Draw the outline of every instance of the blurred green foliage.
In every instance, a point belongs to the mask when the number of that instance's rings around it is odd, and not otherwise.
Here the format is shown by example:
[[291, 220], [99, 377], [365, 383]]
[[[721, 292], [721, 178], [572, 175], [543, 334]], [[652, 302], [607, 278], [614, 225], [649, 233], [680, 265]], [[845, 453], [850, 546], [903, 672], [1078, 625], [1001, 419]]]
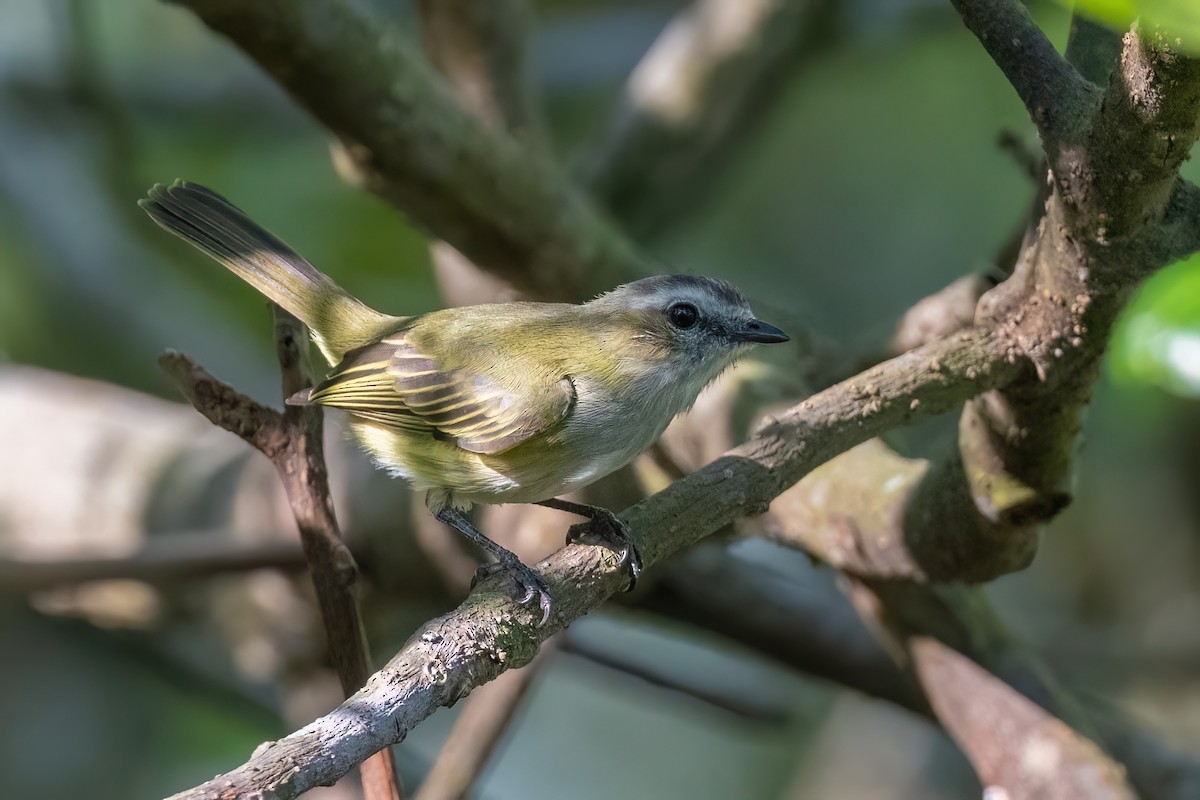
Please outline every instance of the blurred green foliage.
[[1200, 4], [1193, 0], [1074, 0], [1060, 0], [1067, 7], [1075, 6], [1119, 31], [1128, 30], [1133, 21], [1139, 19], [1144, 28], [1159, 28], [1168, 36], [1177, 37], [1175, 44], [1186, 52], [1200, 52]]
[[1150, 279], [1137, 293], [1125, 311], [1115, 334], [1110, 360], [1113, 378], [1122, 383], [1157, 386], [1184, 397], [1200, 398], [1200, 256], [1194, 256], [1161, 271]]

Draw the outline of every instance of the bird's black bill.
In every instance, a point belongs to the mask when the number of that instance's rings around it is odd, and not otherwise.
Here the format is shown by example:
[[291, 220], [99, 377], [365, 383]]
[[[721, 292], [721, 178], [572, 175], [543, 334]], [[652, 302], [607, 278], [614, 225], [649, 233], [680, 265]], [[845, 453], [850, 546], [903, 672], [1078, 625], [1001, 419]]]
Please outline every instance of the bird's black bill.
[[757, 343], [780, 343], [789, 341], [790, 337], [780, 329], [758, 320], [751, 320], [742, 328], [734, 332], [734, 336], [743, 341]]

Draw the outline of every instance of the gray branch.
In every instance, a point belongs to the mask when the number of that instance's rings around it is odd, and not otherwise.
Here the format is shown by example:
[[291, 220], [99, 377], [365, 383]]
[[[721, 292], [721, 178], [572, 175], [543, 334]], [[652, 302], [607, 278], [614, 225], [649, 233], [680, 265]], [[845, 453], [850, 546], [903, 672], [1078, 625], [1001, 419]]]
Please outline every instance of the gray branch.
[[1020, 0], [951, 0], [967, 26], [972, 31], [1011, 83], [1046, 143], [1055, 143], [1079, 129], [1099, 98], [1094, 90], [1056, 49], [1032, 19]]

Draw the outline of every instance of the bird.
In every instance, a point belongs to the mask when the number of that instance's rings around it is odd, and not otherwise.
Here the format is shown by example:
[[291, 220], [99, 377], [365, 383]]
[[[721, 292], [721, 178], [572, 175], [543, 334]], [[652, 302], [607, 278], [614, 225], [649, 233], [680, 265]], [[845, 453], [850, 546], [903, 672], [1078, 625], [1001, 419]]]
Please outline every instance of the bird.
[[354, 297], [220, 194], [199, 184], [179, 180], [169, 185], [155, 184], [138, 204], [159, 226], [195, 246], [304, 323], [330, 368], [322, 381], [286, 400], [291, 405], [314, 404], [346, 412], [351, 432], [376, 465], [425, 493], [425, 505], [435, 518], [467, 537], [495, 560], [488, 568], [502, 570], [514, 580], [521, 605], [537, 604], [544, 625], [551, 612], [551, 597], [541, 576], [476, 528], [466, 514], [475, 504], [535, 503], [592, 519], [592, 531], [615, 550], [635, 584], [643, 562], [630, 532], [610, 510], [560, 499], [629, 463], [660, 436], [674, 417], [690, 409], [702, 389], [756, 344], [788, 342], [785, 332], [756, 318], [743, 294], [726, 280], [694, 275], [655, 275], [621, 285], [584, 303], [511, 302], [442, 309], [414, 316], [394, 316], [377, 311]]

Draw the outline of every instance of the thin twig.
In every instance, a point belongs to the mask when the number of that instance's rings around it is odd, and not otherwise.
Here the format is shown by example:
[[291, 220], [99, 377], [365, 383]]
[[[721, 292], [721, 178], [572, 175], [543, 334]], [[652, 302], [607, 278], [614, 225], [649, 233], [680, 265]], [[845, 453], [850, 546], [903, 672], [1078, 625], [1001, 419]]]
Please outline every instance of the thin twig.
[[[223, 384], [182, 354], [168, 352], [159, 361], [199, 412], [218, 425], [237, 434], [265, 454], [278, 470], [298, 526], [302, 548], [310, 569], [326, 634], [329, 655], [346, 696], [363, 686], [371, 672], [369, 654], [354, 590], [358, 570], [337, 526], [323, 454], [323, 418], [318, 407], [287, 406], [283, 414], [261, 404]], [[274, 304], [275, 334], [284, 399], [312, 385], [308, 359], [307, 332], [300, 322]], [[360, 771], [366, 800], [400, 800], [402, 792], [390, 749], [384, 748], [364, 759]]]

